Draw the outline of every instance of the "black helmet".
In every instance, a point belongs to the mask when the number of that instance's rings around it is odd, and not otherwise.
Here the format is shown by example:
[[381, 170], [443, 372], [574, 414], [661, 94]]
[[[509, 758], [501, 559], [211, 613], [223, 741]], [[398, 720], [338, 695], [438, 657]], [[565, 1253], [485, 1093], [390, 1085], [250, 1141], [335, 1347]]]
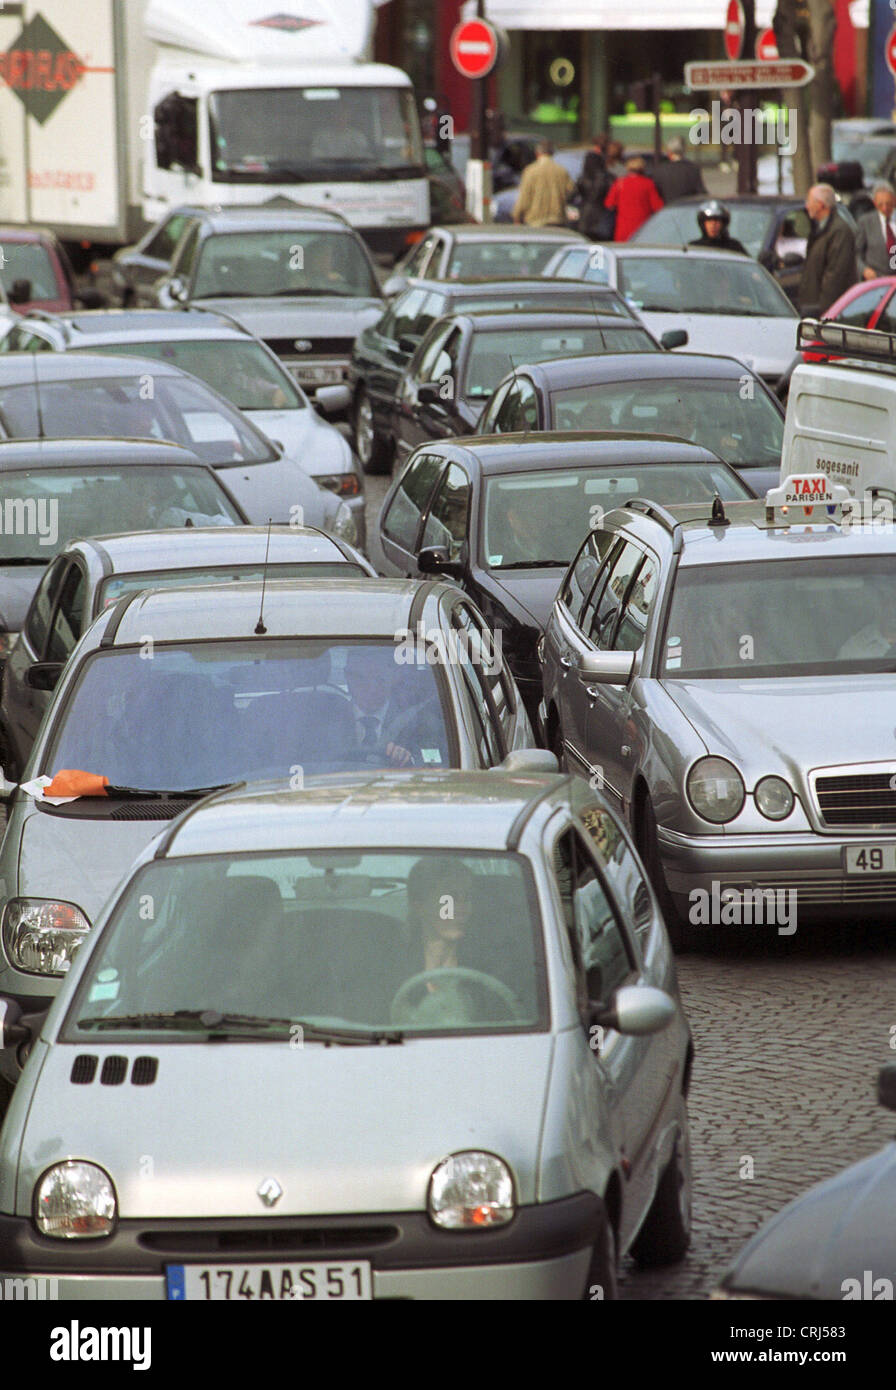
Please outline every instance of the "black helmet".
[[697, 218], [701, 232], [705, 234], [705, 224], [708, 219], [720, 219], [723, 227], [726, 232], [730, 222], [730, 213], [726, 206], [715, 198], [702, 204], [698, 211]]

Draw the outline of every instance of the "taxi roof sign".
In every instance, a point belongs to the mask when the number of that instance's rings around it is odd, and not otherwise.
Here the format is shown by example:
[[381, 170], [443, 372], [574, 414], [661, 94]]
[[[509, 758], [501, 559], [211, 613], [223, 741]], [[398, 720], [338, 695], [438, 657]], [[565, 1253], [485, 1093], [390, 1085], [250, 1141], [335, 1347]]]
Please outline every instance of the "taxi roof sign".
[[[768, 491], [765, 498], [767, 523], [774, 522], [776, 510], [786, 517], [791, 507], [797, 508], [806, 516], [811, 516], [816, 507], [824, 507], [832, 517], [843, 504], [851, 501], [851, 495], [847, 487], [839, 483], [834, 483], [823, 473], [789, 475], [779, 486]], [[796, 515], [791, 519], [797, 523], [801, 518]]]

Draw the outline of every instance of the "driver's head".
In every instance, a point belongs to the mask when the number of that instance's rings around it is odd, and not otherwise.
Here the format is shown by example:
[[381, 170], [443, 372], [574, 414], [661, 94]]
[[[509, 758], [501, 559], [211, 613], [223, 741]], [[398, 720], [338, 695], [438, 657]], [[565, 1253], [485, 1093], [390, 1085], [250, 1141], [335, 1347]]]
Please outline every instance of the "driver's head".
[[385, 646], [381, 648], [350, 647], [346, 662], [345, 673], [346, 684], [353, 701], [359, 710], [366, 714], [373, 714], [379, 711], [389, 699], [398, 671], [394, 647]]
[[424, 943], [435, 940], [458, 942], [464, 938], [472, 913], [473, 875], [464, 863], [444, 855], [432, 855], [417, 861], [408, 873], [407, 886], [409, 919], [420, 929]]

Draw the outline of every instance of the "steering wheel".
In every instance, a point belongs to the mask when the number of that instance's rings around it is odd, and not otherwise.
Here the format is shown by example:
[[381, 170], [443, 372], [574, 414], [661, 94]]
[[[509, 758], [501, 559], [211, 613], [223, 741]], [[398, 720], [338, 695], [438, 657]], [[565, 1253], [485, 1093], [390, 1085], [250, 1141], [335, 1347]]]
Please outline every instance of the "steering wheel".
[[515, 995], [503, 982], [483, 972], [463, 967], [442, 967], [421, 972], [407, 980], [401, 985], [394, 996], [390, 1006], [390, 1018], [392, 1023], [399, 1023], [401, 1007], [416, 988], [431, 981], [442, 980], [452, 977], [478, 986], [497, 998], [508, 1007], [512, 1018], [518, 1018], [519, 1005]]

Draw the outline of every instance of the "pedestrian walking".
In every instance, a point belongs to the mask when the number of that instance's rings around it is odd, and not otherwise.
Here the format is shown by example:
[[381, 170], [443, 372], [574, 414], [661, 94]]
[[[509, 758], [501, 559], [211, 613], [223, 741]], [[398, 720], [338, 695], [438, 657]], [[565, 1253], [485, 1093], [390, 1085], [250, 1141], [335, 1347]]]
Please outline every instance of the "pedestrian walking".
[[580, 213], [578, 229], [592, 241], [612, 241], [615, 225], [615, 214], [605, 206], [605, 199], [614, 181], [614, 176], [608, 171], [605, 155], [607, 136], [595, 135], [593, 139], [593, 149], [586, 154], [581, 175], [576, 184], [576, 193], [579, 199]]
[[863, 279], [871, 279], [896, 273], [896, 220], [896, 191], [889, 182], [881, 180], [873, 184], [872, 195], [875, 210], [867, 213], [858, 219], [856, 237], [856, 251], [859, 275]]
[[549, 140], [541, 140], [536, 147], [536, 160], [523, 170], [517, 199], [513, 209], [513, 222], [535, 227], [568, 225], [567, 206], [575, 191], [575, 186], [569, 172], [553, 159], [554, 148]]
[[614, 242], [625, 241], [655, 212], [663, 206], [663, 201], [652, 179], [645, 175], [645, 160], [638, 155], [627, 159], [627, 173], [612, 185], [605, 201], [605, 207], [616, 211], [616, 224], [614, 234]]
[[657, 166], [652, 175], [655, 184], [665, 204], [687, 196], [706, 193], [701, 171], [697, 163], [684, 157], [684, 143], [680, 137], [676, 136], [670, 138], [666, 146], [668, 161]]
[[856, 237], [850, 226], [836, 211], [837, 196], [834, 189], [828, 184], [818, 184], [811, 187], [806, 197], [805, 206], [813, 225], [808, 241], [805, 261], [798, 291], [798, 304], [801, 315], [811, 317], [819, 317], [856, 281]]

